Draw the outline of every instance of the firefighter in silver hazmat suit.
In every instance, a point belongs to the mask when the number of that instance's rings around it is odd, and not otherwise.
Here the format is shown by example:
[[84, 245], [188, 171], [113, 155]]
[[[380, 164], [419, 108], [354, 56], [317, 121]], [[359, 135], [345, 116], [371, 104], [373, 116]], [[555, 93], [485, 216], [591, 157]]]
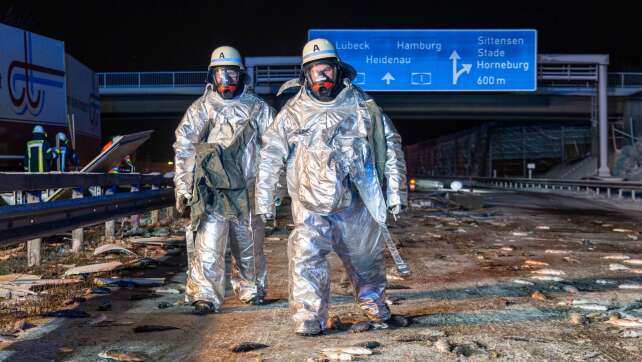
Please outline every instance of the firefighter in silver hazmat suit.
[[[372, 328], [388, 328], [386, 321], [392, 316], [383, 296], [387, 285], [383, 253], [385, 246], [381, 231], [388, 211], [396, 215], [407, 205], [406, 169], [400, 138], [392, 123], [370, 97], [350, 82], [352, 68], [340, 61], [332, 44], [324, 39], [315, 39], [306, 44], [303, 51], [303, 62], [300, 89], [278, 114], [274, 122], [264, 135], [258, 174], [256, 181], [256, 213], [271, 217], [274, 187], [278, 180], [279, 171], [286, 162], [288, 191], [292, 201], [292, 212], [295, 226], [288, 240], [290, 305], [296, 333], [302, 335], [315, 335], [325, 332], [330, 294], [330, 273], [326, 255], [333, 250], [342, 260], [354, 288], [356, 301], [370, 319]], [[382, 136], [385, 152], [381, 160], [374, 160], [371, 137], [376, 117], [383, 122]], [[385, 198], [374, 163], [381, 162], [387, 192]]]
[[228, 147], [242, 132], [245, 136], [246, 128], [251, 126], [254, 131], [242, 152], [242, 174], [249, 193], [250, 213], [232, 219], [213, 212], [206, 213], [199, 225], [192, 225], [194, 241], [193, 250], [189, 250], [188, 276], [186, 288], [186, 299], [194, 304], [196, 314], [216, 312], [223, 302], [225, 290], [225, 252], [228, 245], [234, 258], [232, 284], [235, 292], [241, 301], [256, 304], [262, 304], [266, 289], [267, 274], [265, 257], [263, 251], [264, 223], [259, 216], [252, 214], [254, 198], [253, 194], [259, 154], [261, 136], [272, 121], [274, 113], [271, 107], [244, 85], [244, 69], [239, 52], [233, 48], [225, 46], [214, 50], [208, 70], [208, 83], [205, 93], [189, 107], [175, 132], [176, 140], [173, 146], [175, 151], [175, 181], [176, 207], [183, 214], [193, 196], [197, 144], [207, 143]]

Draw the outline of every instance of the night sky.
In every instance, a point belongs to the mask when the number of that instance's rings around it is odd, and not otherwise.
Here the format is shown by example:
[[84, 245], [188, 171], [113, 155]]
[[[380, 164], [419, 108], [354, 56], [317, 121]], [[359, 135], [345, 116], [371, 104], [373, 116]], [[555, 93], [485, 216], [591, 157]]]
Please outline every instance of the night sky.
[[298, 55], [310, 28], [536, 28], [539, 33], [539, 52], [544, 53], [610, 53], [612, 61], [611, 70], [642, 70], [642, 10], [633, 8], [633, 2], [617, 1], [468, 1], [462, 0], [405, 2], [400, 0], [352, 2], [346, 1], [303, 1], [297, 2], [240, 0], [228, 1], [56, 1], [0, 0], [0, 21], [64, 41], [68, 52], [96, 71], [179, 70], [198, 70], [206, 67], [212, 49], [223, 44], [235, 45], [246, 56], [283, 55]]

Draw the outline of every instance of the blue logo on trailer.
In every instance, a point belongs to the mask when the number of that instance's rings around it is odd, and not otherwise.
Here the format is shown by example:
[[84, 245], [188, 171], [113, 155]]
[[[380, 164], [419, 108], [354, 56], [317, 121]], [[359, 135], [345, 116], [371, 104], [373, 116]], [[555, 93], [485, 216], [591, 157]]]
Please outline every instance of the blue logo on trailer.
[[308, 32], [309, 39], [325, 38], [334, 43], [342, 60], [356, 68], [358, 74], [353, 83], [368, 91], [405, 91], [535, 91], [537, 87], [537, 30], [335, 30], [313, 29]]

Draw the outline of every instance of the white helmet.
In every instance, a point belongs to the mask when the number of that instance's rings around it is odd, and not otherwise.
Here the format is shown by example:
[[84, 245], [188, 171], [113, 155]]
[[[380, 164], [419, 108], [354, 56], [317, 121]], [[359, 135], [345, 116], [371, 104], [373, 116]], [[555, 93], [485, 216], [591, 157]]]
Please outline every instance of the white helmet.
[[238, 66], [241, 70], [245, 69], [242, 60], [241, 56], [238, 50], [232, 47], [228, 46], [222, 46], [217, 48], [212, 52], [209, 66], [210, 68], [218, 66], [226, 65], [231, 66]]
[[328, 39], [319, 38], [308, 41], [305, 45], [303, 49], [302, 56], [302, 66], [309, 62], [321, 59], [333, 58], [339, 60], [336, 50], [334, 46]]
[[38, 125], [36, 125], [33, 129], [32, 133], [35, 134], [44, 134], [45, 132], [42, 126]]
[[56, 140], [62, 142], [63, 142], [67, 141], [67, 137], [66, 137], [65, 133], [61, 132], [58, 132], [56, 135]]

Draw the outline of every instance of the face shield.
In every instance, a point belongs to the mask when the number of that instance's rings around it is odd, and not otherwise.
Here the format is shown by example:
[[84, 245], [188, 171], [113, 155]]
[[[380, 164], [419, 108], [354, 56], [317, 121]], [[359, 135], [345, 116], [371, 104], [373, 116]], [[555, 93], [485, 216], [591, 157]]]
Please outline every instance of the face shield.
[[304, 71], [306, 79], [306, 85], [313, 95], [316, 98], [322, 101], [328, 101], [333, 99], [336, 94], [335, 90], [337, 87], [338, 72], [339, 72], [337, 61], [327, 60], [321, 60], [319, 61], [313, 62], [304, 66]]
[[212, 69], [211, 81], [215, 89], [222, 98], [227, 99], [233, 98], [240, 87], [241, 75], [240, 68], [235, 66], [220, 66]]

